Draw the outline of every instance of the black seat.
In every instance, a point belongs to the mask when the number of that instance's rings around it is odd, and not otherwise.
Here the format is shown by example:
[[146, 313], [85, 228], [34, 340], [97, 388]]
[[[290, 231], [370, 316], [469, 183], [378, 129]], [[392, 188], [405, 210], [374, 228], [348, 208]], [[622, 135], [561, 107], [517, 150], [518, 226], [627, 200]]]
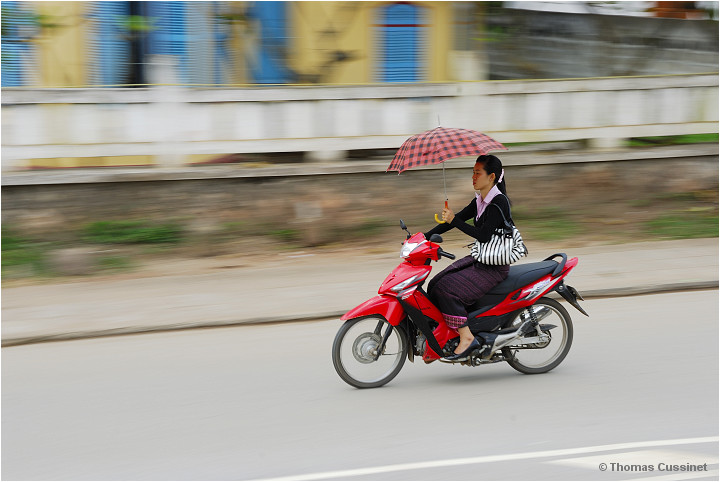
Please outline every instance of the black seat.
[[481, 298], [468, 308], [468, 318], [471, 319], [483, 313], [506, 298], [511, 293], [526, 285], [538, 280], [544, 276], [552, 273], [558, 266], [558, 262], [551, 260], [544, 260], [544, 261], [511, 266], [508, 277], [493, 288]]
[[512, 266], [510, 268], [508, 277], [489, 291], [487, 295], [506, 295], [553, 272], [558, 265], [558, 262], [551, 260], [545, 260], [543, 261]]

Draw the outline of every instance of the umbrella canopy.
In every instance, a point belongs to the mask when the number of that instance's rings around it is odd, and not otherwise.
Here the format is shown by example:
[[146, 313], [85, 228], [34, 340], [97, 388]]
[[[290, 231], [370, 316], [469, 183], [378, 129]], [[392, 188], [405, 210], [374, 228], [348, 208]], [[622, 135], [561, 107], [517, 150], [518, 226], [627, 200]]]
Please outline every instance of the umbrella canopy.
[[454, 128], [437, 127], [437, 128], [415, 135], [406, 140], [398, 150], [386, 172], [393, 171], [401, 172], [414, 167], [431, 164], [437, 164], [449, 159], [459, 157], [484, 155], [493, 150], [501, 149], [506, 150], [505, 146], [486, 135], [473, 130]]

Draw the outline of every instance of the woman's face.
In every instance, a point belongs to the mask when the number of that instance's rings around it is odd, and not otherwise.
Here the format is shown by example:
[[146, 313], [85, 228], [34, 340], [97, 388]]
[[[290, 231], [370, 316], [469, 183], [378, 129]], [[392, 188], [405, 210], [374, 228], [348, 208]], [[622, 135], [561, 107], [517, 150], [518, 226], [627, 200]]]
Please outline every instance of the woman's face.
[[482, 163], [476, 163], [473, 170], [473, 186], [476, 191], [483, 191], [491, 189], [494, 184], [495, 175], [493, 174], [488, 175]]

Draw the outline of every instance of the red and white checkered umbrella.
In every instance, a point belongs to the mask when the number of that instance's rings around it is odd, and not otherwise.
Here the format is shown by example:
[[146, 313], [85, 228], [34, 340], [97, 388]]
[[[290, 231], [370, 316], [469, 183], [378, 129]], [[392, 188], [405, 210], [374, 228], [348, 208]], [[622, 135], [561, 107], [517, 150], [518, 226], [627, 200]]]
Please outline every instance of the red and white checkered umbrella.
[[[459, 157], [484, 155], [493, 150], [501, 149], [506, 150], [505, 146], [486, 135], [476, 131], [466, 129], [437, 127], [437, 128], [415, 135], [406, 140], [398, 150], [386, 172], [395, 171], [399, 173], [410, 168], [424, 165], [441, 163], [448, 159]], [[443, 181], [445, 192], [445, 207], [448, 208], [448, 200], [445, 182], [444, 163], [443, 165]], [[440, 223], [444, 222], [435, 213], [435, 221]]]
[[431, 164], [437, 164], [449, 159], [466, 156], [475, 156], [484, 155], [493, 150], [501, 149], [506, 150], [505, 146], [486, 135], [473, 130], [454, 128], [437, 127], [437, 128], [415, 135], [406, 140], [398, 150], [386, 172], [395, 171], [400, 172], [414, 167]]

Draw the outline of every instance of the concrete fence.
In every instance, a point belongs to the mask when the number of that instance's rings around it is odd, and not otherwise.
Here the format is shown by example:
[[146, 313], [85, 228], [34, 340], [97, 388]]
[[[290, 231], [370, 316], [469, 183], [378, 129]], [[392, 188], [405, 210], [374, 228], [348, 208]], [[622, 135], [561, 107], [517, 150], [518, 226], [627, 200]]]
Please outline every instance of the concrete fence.
[[145, 156], [147, 165], [180, 166], [204, 156], [208, 158], [237, 153], [306, 152], [311, 160], [341, 159], [348, 150], [397, 148], [408, 136], [440, 125], [477, 129], [505, 143], [590, 139], [594, 146], [613, 147], [621, 138], [718, 132], [718, 74], [580, 79], [357, 86], [300, 86], [200, 89], [165, 84], [145, 89], [2, 89], [2, 171], [22, 169], [33, 159]]

